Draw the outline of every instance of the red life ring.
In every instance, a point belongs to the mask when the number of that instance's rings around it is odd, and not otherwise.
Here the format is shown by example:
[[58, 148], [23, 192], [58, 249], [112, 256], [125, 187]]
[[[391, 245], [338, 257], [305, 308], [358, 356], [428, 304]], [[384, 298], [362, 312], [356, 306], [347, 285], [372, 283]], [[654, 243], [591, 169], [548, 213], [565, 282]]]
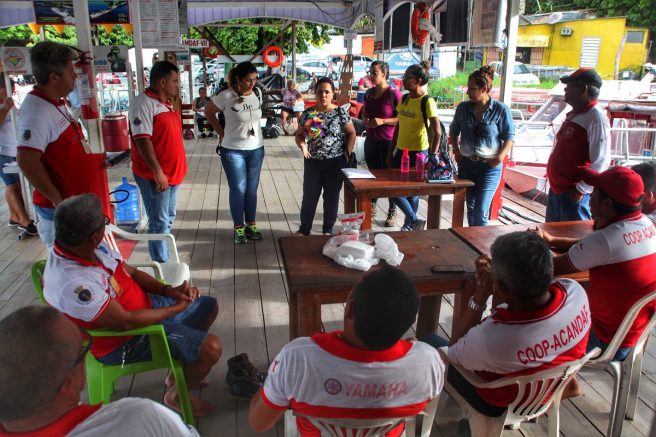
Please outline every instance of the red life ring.
[[[278, 67], [282, 64], [284, 57], [283, 50], [279, 47], [273, 45], [266, 48], [263, 53], [263, 62], [268, 66], [272, 68]], [[268, 56], [271, 52], [275, 52], [278, 56], [278, 61], [271, 61]]]
[[412, 39], [414, 43], [419, 45], [423, 45], [426, 40], [428, 36], [428, 30], [420, 30], [420, 26], [419, 23], [421, 19], [428, 20], [430, 19], [429, 9], [425, 3], [421, 2], [415, 6], [412, 16], [411, 27]]

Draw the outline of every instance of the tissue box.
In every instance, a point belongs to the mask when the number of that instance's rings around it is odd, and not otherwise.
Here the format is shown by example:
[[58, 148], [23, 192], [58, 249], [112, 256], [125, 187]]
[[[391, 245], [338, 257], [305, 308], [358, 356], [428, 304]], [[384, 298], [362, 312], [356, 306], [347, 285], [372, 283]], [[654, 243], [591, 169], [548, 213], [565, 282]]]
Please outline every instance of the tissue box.
[[351, 256], [355, 259], [368, 259], [374, 257], [374, 247], [370, 245], [357, 241], [348, 241], [339, 246], [337, 253], [338, 256]]

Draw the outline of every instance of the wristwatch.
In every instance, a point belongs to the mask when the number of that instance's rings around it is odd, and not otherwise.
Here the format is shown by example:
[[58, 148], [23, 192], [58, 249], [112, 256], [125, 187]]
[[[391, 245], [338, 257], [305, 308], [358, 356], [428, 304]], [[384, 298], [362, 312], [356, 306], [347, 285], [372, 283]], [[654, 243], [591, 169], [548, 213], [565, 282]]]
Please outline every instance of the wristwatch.
[[468, 308], [474, 311], [480, 312], [484, 312], [487, 308], [487, 306], [485, 303], [481, 305], [477, 304], [474, 299], [474, 296], [471, 296], [468, 302]]

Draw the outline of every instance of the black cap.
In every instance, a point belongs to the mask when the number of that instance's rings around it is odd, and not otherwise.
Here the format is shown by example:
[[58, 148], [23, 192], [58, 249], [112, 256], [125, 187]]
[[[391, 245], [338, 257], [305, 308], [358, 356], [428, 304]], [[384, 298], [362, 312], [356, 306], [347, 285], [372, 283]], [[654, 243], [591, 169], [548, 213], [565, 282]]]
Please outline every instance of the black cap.
[[568, 76], [564, 76], [560, 78], [560, 81], [565, 84], [574, 82], [578, 82], [593, 86], [597, 88], [601, 88], [603, 82], [601, 78], [597, 72], [593, 69], [585, 67], [581, 67]]

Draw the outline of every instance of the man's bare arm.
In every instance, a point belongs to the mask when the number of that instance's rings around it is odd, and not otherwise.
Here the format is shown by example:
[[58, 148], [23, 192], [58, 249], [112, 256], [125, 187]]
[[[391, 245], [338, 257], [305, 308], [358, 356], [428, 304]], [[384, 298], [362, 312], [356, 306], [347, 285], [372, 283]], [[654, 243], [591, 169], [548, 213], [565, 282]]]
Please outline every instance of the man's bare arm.
[[21, 170], [25, 176], [35, 188], [56, 206], [63, 200], [62, 195], [52, 182], [46, 169], [41, 160], [42, 152], [31, 149], [18, 149], [17, 154], [17, 161]]
[[141, 156], [144, 160], [149, 168], [153, 173], [158, 191], [165, 191], [168, 187], [168, 181], [162, 169], [155, 153], [151, 139], [148, 137], [134, 139]]

